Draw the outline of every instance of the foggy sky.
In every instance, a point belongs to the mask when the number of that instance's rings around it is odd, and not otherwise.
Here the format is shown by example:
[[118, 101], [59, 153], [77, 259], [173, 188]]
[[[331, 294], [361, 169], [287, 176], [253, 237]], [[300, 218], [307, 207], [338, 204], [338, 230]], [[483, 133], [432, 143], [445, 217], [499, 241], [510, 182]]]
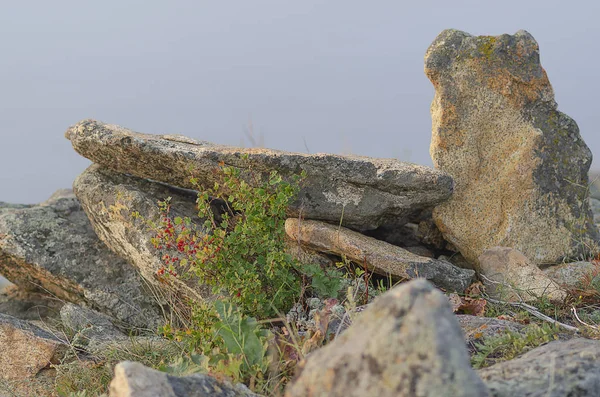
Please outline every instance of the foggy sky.
[[596, 158], [600, 158], [600, 138], [597, 132], [598, 53], [600, 40], [599, 3], [594, 1], [565, 2], [553, 1], [318, 1], [314, 0], [176, 1], [10, 1], [0, 0], [0, 201], [31, 203], [43, 201], [55, 190], [66, 187], [90, 163], [75, 153], [63, 135], [67, 127], [84, 118], [92, 118], [148, 133], [177, 133], [222, 144], [240, 145], [251, 122], [256, 139], [262, 136], [266, 147], [291, 151], [344, 153], [397, 158], [431, 166], [429, 151], [431, 120], [429, 110], [434, 90], [423, 72], [423, 53], [441, 30], [452, 27], [474, 34], [512, 34], [521, 28], [530, 32], [540, 44], [542, 62], [554, 87], [559, 109], [574, 118]]

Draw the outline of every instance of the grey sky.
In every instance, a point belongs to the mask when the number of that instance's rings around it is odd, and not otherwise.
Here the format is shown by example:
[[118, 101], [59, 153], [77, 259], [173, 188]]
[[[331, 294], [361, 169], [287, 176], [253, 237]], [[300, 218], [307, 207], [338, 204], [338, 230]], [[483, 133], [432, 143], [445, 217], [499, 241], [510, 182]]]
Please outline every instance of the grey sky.
[[219, 143], [239, 145], [250, 119], [256, 136], [263, 135], [266, 147], [305, 152], [304, 140], [311, 152], [351, 153], [381, 157], [394, 157], [428, 165], [431, 122], [429, 110], [433, 89], [423, 72], [423, 53], [439, 32], [450, 27], [476, 34], [500, 34], [526, 29], [540, 42], [542, 62], [554, 87], [560, 109], [577, 120], [583, 136], [597, 158], [600, 154], [600, 139], [597, 130], [599, 80], [597, 74], [600, 37], [600, 2], [528, 1], [325, 1], [309, 0], [169, 1], [10, 1], [0, 0], [0, 201], [31, 203], [42, 201], [58, 188], [68, 187], [89, 162], [77, 155], [63, 135], [67, 127], [84, 118], [93, 118], [149, 133], [178, 133]]

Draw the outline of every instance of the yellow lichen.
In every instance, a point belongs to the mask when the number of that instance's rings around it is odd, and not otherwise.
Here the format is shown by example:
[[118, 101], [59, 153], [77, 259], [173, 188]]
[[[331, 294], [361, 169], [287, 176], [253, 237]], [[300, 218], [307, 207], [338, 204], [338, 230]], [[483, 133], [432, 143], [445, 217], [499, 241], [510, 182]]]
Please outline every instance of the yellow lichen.
[[493, 54], [493, 51], [497, 38], [493, 36], [482, 36], [479, 38], [481, 42], [478, 47], [478, 51], [484, 55], [487, 59], [490, 59]]

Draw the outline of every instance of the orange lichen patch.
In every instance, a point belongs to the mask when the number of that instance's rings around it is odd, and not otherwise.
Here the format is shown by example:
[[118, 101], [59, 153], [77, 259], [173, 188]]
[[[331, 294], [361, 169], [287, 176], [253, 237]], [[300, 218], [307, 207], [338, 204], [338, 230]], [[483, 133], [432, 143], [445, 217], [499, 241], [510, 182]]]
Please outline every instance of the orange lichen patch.
[[552, 90], [550, 83], [545, 72], [541, 78], [537, 78], [527, 82], [517, 79], [507, 71], [503, 70], [497, 74], [486, 79], [486, 84], [488, 88], [497, 92], [504, 96], [513, 107], [517, 108], [521, 108], [527, 104], [541, 99], [548, 94], [548, 90]]
[[461, 65], [461, 69], [469, 70], [466, 76], [461, 79], [473, 79], [474, 83], [480, 84], [482, 88], [485, 87], [504, 96], [512, 107], [518, 109], [529, 103], [549, 97], [553, 95], [553, 91], [545, 70], [542, 69], [542, 76], [538, 78], [532, 78], [528, 82], [512, 74], [508, 69], [495, 67], [492, 65], [490, 60], [485, 58], [474, 58], [465, 60], [464, 65]]

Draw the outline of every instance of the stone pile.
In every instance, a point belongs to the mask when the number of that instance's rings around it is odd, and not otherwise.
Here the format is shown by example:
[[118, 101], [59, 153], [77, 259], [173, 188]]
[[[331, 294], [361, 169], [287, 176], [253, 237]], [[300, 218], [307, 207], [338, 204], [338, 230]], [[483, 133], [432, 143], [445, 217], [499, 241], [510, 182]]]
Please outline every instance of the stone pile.
[[[52, 366], [70, 357], [85, 366], [97, 365], [93, 357], [108, 349], [127, 349], [143, 340], [159, 351], [170, 348], [161, 337], [137, 336], [158, 328], [170, 314], [168, 302], [215, 298], [200, 279], [160, 278], [162, 258], [151, 242], [153, 231], [138, 225], [131, 215], [134, 210], [150, 223], [160, 221], [159, 201], [170, 198], [171, 216], [196, 218], [197, 186], [212, 186], [222, 175], [224, 165], [239, 168], [243, 180], [252, 185], [275, 170], [285, 178], [306, 174], [296, 201], [289, 207], [285, 226], [290, 251], [304, 263], [330, 266], [343, 259], [399, 284], [373, 300], [369, 305], [342, 313], [330, 343], [309, 350], [285, 392], [285, 396], [595, 396], [600, 389], [599, 342], [567, 335], [511, 361], [475, 371], [468, 360], [481, 347], [477, 343], [508, 331], [515, 335], [527, 333], [525, 325], [508, 320], [457, 314], [444, 293], [472, 294], [474, 281], [480, 280], [490, 298], [521, 304], [543, 298], [558, 303], [599, 265], [592, 261], [599, 235], [592, 209], [600, 220], [600, 201], [589, 202], [586, 192], [591, 155], [572, 119], [558, 111], [551, 85], [540, 63], [538, 45], [529, 33], [478, 37], [450, 29], [437, 36], [425, 55], [425, 72], [435, 87], [431, 152], [435, 169], [389, 159], [300, 153], [222, 146], [177, 135], [149, 135], [93, 120], [84, 120], [69, 128], [65, 134], [77, 152], [94, 163], [74, 181], [73, 191], [60, 191], [39, 205], [13, 205], [0, 202], [0, 274], [15, 285], [0, 294], [0, 365], [0, 395], [54, 395]], [[110, 396], [256, 396], [245, 386], [203, 374], [177, 377], [126, 360], [115, 367]], [[325, 304], [317, 300], [309, 305], [314, 313]]]

